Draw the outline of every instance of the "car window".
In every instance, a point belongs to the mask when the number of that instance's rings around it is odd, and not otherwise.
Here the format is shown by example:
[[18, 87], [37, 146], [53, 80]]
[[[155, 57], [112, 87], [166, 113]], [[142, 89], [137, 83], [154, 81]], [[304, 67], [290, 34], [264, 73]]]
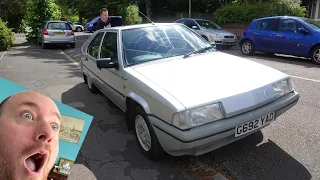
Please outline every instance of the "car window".
[[124, 52], [125, 64], [129, 66], [159, 59], [167, 58], [177, 56], [184, 55], [195, 51], [204, 48], [212, 46], [198, 34], [186, 27], [182, 25], [176, 24], [178, 25], [148, 27], [123, 30], [122, 36], [123, 48]]
[[222, 28], [213, 22], [212, 21], [204, 20], [196, 20], [199, 25], [203, 28], [210, 29], [222, 29]]
[[320, 30], [320, 22], [318, 21], [313, 20], [308, 18], [301, 18], [303, 21], [304, 22], [310, 27], [313, 29], [318, 30]]
[[50, 30], [71, 30], [71, 28], [69, 24], [68, 23], [60, 22], [49, 22], [47, 26], [47, 29]]
[[291, 19], [280, 19], [279, 30], [279, 31], [284, 32], [295, 33], [299, 33], [298, 29], [301, 28], [303, 28], [303, 25], [295, 20]]
[[259, 30], [274, 31], [276, 30], [276, 19], [266, 19], [262, 20], [259, 20], [257, 23], [256, 29]]
[[110, 59], [114, 62], [118, 62], [117, 49], [117, 33], [115, 32], [106, 32], [101, 46], [100, 55], [101, 58], [112, 58]]
[[91, 42], [88, 47], [88, 54], [95, 58], [98, 58], [99, 49], [100, 45], [104, 32], [101, 32], [99, 33], [95, 36]]
[[195, 27], [200, 28], [198, 26], [194, 21], [190, 20], [186, 20], [184, 23], [187, 27], [192, 28], [192, 26], [197, 26]]

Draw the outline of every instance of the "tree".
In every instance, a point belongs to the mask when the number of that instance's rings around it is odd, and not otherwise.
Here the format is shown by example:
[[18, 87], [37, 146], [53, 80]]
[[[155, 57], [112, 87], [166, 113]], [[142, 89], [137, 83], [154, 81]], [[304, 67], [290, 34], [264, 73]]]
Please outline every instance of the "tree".
[[59, 8], [55, 5], [54, 4], [53, 0], [30, 0], [28, 6], [27, 21], [27, 25], [31, 27], [31, 32], [27, 34], [27, 40], [32, 42], [36, 42], [37, 41], [39, 37], [38, 30], [43, 28], [44, 24], [45, 21], [50, 20], [55, 20], [58, 18], [60, 19], [61, 13], [55, 11], [59, 11]]
[[27, 8], [27, 3], [25, 2], [29, 0], [0, 0], [0, 11], [1, 9], [0, 17], [3, 21], [7, 21], [8, 23], [8, 27], [13, 28], [13, 31], [18, 32], [21, 28], [22, 20], [24, 19]]

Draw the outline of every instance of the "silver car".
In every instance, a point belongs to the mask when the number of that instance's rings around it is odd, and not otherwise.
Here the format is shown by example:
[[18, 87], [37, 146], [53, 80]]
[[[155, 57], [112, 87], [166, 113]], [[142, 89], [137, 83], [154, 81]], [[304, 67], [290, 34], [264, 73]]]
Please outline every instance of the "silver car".
[[126, 121], [129, 129], [134, 130], [138, 144], [143, 154], [150, 158], [160, 158], [164, 151], [173, 156], [188, 155], [200, 155], [234, 142], [256, 132], [277, 120], [279, 116], [291, 108], [298, 102], [299, 94], [294, 89], [293, 83], [289, 75], [264, 65], [239, 57], [218, 51], [198, 34], [184, 25], [175, 23], [163, 24], [144, 24], [123, 26], [101, 29], [92, 34], [83, 45], [81, 51], [81, 64], [84, 80], [90, 92], [96, 93], [100, 91], [126, 113]]
[[71, 48], [75, 48], [75, 37], [74, 32], [72, 28], [68, 22], [64, 21], [46, 21], [44, 24], [43, 29], [39, 29], [39, 38], [38, 42], [42, 44], [42, 48], [46, 48], [48, 44], [69, 44]]
[[208, 20], [200, 19], [183, 18], [176, 21], [174, 22], [176, 23], [181, 23], [192, 29], [199, 34], [208, 41], [213, 44], [217, 44], [217, 47], [221, 47], [225, 49], [230, 49], [231, 47], [236, 45], [237, 41], [237, 36], [234, 34], [223, 29], [219, 26], [213, 22]]

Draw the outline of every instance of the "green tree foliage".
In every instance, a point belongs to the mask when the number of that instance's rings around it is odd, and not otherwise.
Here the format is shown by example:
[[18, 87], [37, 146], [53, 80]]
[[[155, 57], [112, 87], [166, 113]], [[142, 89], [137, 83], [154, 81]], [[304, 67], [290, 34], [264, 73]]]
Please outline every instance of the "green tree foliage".
[[7, 50], [12, 44], [12, 33], [11, 29], [7, 27], [7, 22], [2, 21], [0, 17], [0, 51]]
[[8, 22], [7, 25], [8, 27], [13, 28], [14, 33], [15, 32], [19, 32], [19, 30], [21, 30], [23, 25], [22, 20], [24, 19], [27, 8], [27, 3], [25, 3], [29, 0], [0, 0], [0, 18], [4, 21]]
[[123, 19], [125, 25], [138, 24], [140, 24], [142, 20], [141, 19], [139, 15], [139, 9], [137, 5], [130, 5], [126, 7], [121, 10], [120, 13], [122, 15]]
[[28, 7], [27, 20], [27, 25], [31, 28], [31, 32], [27, 34], [27, 40], [32, 42], [36, 42], [38, 40], [39, 32], [38, 30], [40, 30], [43, 28], [45, 21], [50, 20], [59, 20], [61, 16], [60, 8], [55, 4], [54, 4], [53, 0], [30, 0]]
[[236, 23], [243, 24], [250, 23], [253, 19], [271, 16], [283, 15], [304, 17], [306, 13], [306, 8], [302, 7], [297, 3], [296, 3], [291, 0], [277, 0], [277, 1], [266, 3], [262, 2], [254, 3], [241, 3], [241, 5], [236, 3], [232, 3], [224, 5], [220, 8], [214, 12], [214, 21], [220, 24], [227, 24]]

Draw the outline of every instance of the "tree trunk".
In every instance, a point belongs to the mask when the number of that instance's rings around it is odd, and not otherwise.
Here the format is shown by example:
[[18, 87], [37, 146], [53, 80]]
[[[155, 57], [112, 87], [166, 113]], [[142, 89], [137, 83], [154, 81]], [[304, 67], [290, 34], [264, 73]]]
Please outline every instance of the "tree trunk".
[[147, 17], [150, 18], [151, 18], [152, 14], [151, 4], [151, 0], [146, 0], [146, 9]]

